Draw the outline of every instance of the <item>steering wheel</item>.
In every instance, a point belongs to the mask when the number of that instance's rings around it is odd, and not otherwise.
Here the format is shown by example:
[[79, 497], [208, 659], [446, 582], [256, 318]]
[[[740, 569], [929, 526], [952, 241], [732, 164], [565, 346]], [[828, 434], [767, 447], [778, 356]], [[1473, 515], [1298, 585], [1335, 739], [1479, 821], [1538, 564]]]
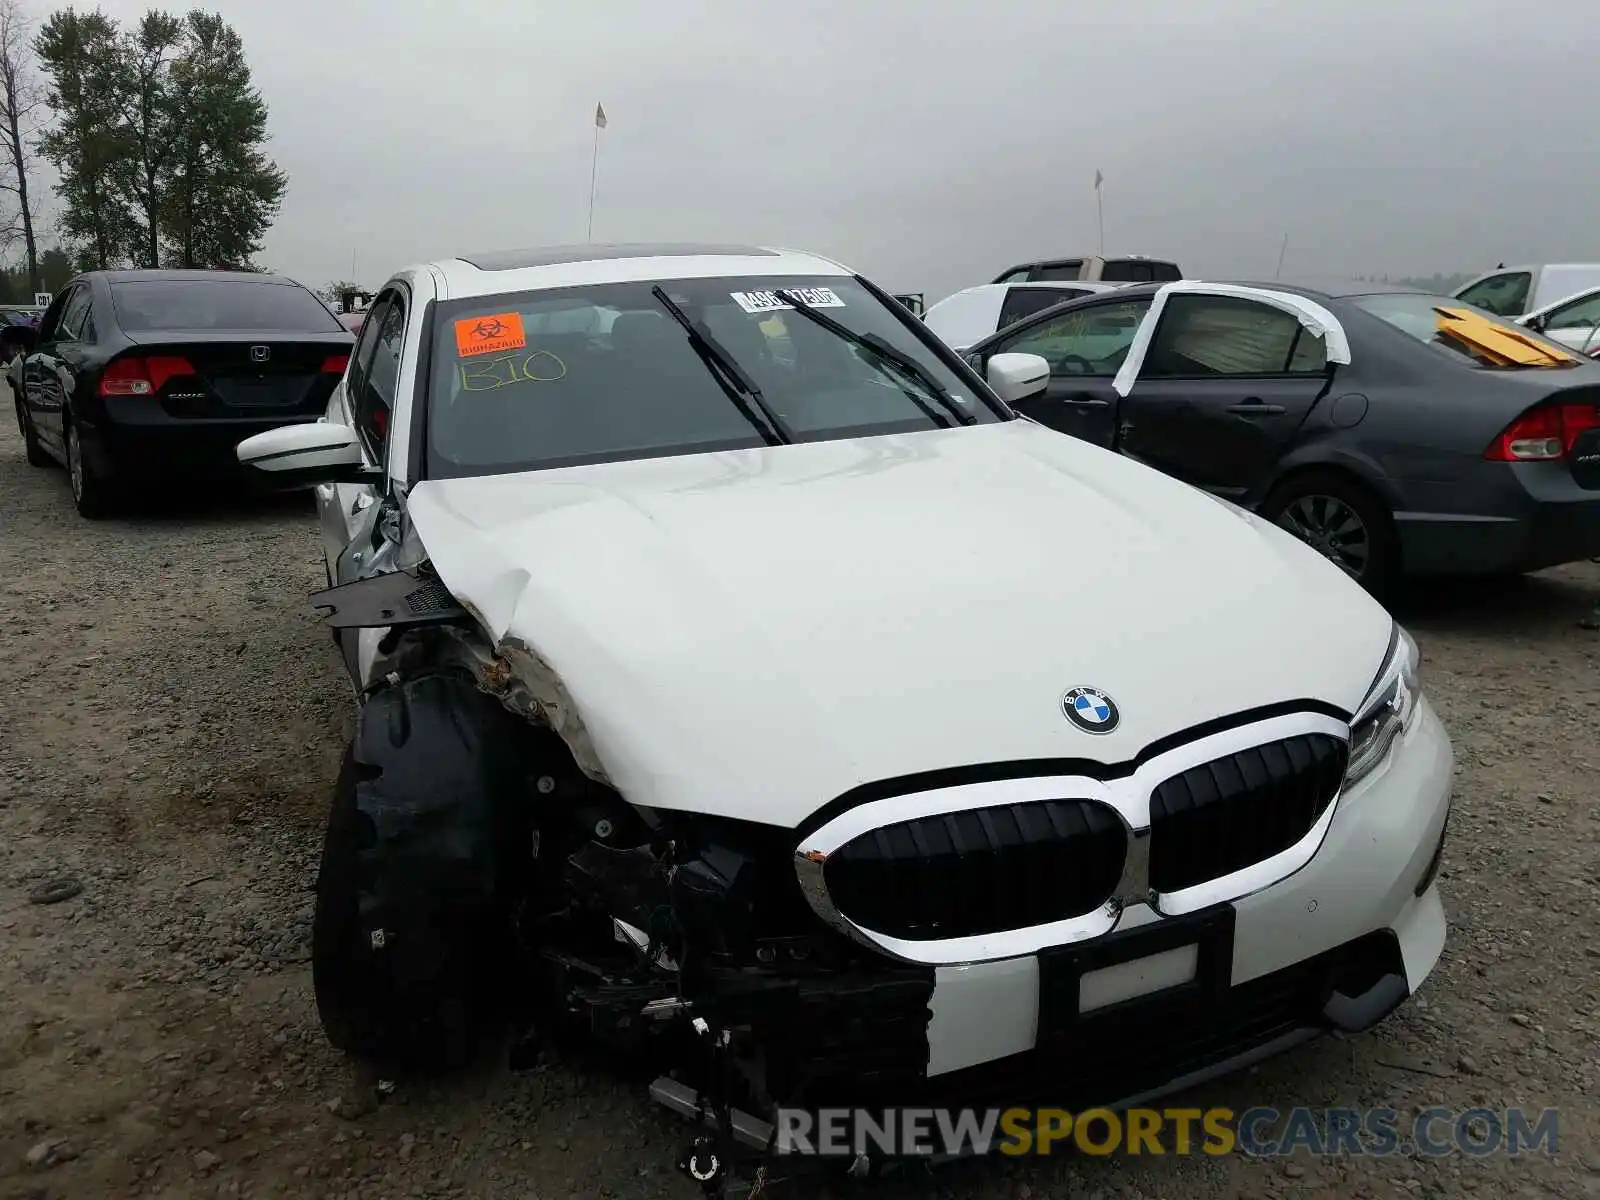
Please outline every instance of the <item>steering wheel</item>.
[[1061, 357], [1058, 361], [1062, 368], [1073, 367], [1072, 373], [1083, 374], [1090, 374], [1093, 370], [1093, 364], [1087, 359], [1077, 354], [1068, 354]]

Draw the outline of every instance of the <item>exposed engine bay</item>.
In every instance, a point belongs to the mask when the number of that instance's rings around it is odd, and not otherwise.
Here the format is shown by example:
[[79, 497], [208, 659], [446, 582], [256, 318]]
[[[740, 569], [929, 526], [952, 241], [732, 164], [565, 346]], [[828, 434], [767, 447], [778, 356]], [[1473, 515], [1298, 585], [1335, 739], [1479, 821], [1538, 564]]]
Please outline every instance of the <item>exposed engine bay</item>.
[[[824, 923], [806, 903], [795, 874], [793, 831], [744, 822], [634, 807], [579, 758], [585, 739], [573, 713], [553, 713], [529, 688], [529, 674], [490, 648], [438, 584], [397, 572], [318, 595], [339, 627], [396, 619], [381, 649], [386, 670], [364, 699], [358, 731], [337, 788], [318, 899], [318, 1003], [331, 1041], [359, 1057], [404, 1068], [456, 1066], [494, 1029], [518, 1031], [519, 1056], [576, 1037], [637, 1062], [660, 1063], [655, 1099], [711, 1128], [679, 1165], [709, 1189], [724, 1179], [736, 1136], [749, 1149], [767, 1149], [773, 1108], [859, 1101], [879, 1087], [901, 1093], [924, 1078], [933, 969], [875, 954]], [[396, 596], [406, 589], [428, 594], [407, 607]]]
[[[766, 808], [742, 792], [698, 795], [696, 764], [732, 751], [712, 739], [610, 764], [636, 795], [657, 788], [683, 806], [631, 803], [608, 774], [593, 744], [616, 731], [604, 690], [580, 707], [553, 666], [516, 634], [490, 640], [483, 617], [423, 567], [364, 579], [314, 596], [336, 631], [360, 633], [364, 687], [358, 728], [335, 790], [317, 895], [312, 958], [319, 1013], [332, 1044], [378, 1067], [452, 1067], [509, 1033], [514, 1067], [554, 1050], [607, 1051], [627, 1073], [643, 1070], [653, 1099], [706, 1129], [679, 1157], [681, 1171], [714, 1195], [725, 1191], [738, 1153], [787, 1158], [784, 1122], [807, 1111], [1037, 1102], [1088, 1109], [1187, 1087], [1333, 1029], [1370, 1029], [1414, 991], [1412, 960], [1432, 966], [1443, 943], [1443, 918], [1435, 884], [1449, 805], [1449, 746], [1414, 689], [1414, 647], [1394, 623], [1362, 729], [1360, 767], [1347, 721], [1296, 704], [1187, 738], [1098, 776], [1063, 776], [1033, 760], [875, 779], [813, 807]], [[1385, 827], [1409, 795], [1416, 828], [1392, 846], [1391, 890], [1375, 898], [1359, 865], [1310, 864], [1339, 812]], [[1395, 752], [1409, 728], [1428, 778], [1410, 785], [1399, 767], [1350, 799], [1351, 776]], [[851, 1149], [852, 1174], [892, 1164]], [[646, 709], [672, 719], [672, 692], [657, 690]], [[1336, 836], [1386, 848], [1372, 832], [1345, 828]], [[1338, 928], [1293, 922], [1326, 911]], [[1115, 804], [1147, 810], [1135, 826]]]

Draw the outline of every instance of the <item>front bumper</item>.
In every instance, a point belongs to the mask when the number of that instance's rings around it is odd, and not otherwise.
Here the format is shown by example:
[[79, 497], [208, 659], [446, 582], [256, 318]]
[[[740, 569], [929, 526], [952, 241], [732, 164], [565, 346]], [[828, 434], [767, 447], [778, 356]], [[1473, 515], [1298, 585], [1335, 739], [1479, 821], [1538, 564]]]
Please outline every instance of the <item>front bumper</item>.
[[[1377, 771], [1340, 798], [1322, 845], [1310, 862], [1290, 877], [1234, 902], [1181, 918], [1158, 918], [1146, 907], [1129, 908], [1107, 943], [1123, 940], [1132, 959], [1096, 979], [1104, 1006], [1078, 1015], [1088, 991], [1064, 1013], [1055, 952], [934, 968], [922, 1099], [974, 1104], [987, 1097], [1079, 1107], [1134, 1103], [1240, 1067], [1333, 1028], [1364, 1029], [1382, 1019], [1420, 986], [1440, 957], [1447, 925], [1433, 876], [1450, 802], [1452, 750], [1438, 717], [1424, 699], [1415, 722]], [[1176, 951], [1192, 934], [1201, 938], [1194, 973], [1211, 987], [1166, 987]], [[1208, 948], [1225, 947], [1219, 961], [1207, 963]], [[1107, 956], [1080, 965], [1100, 967]]]

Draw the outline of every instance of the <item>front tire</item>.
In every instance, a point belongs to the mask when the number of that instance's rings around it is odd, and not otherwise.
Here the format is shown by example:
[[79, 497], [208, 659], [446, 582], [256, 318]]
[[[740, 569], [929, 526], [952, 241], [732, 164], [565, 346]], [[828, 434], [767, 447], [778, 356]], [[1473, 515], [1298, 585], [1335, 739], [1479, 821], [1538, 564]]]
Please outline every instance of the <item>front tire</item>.
[[68, 471], [74, 505], [79, 515], [87, 519], [100, 519], [110, 515], [115, 507], [112, 486], [95, 472], [85, 458], [76, 423], [69, 418], [66, 423], [65, 432]]
[[364, 927], [361, 915], [359, 879], [362, 849], [370, 847], [370, 829], [355, 809], [353, 789], [342, 775], [332, 808], [317, 885], [312, 934], [313, 987], [319, 1018], [330, 1044], [354, 1058], [381, 1068], [436, 1070], [460, 1066], [471, 1057], [474, 1041], [468, 1011], [461, 998], [447, 993], [428, 1003], [419, 987], [400, 988], [383, 967], [389, 947]]
[[1399, 545], [1393, 519], [1386, 505], [1373, 491], [1357, 481], [1332, 472], [1309, 472], [1289, 479], [1275, 488], [1261, 507], [1260, 513], [1320, 552], [1381, 602], [1393, 597], [1400, 580]]
[[356, 761], [354, 752], [347, 752], [334, 791], [311, 925], [311, 977], [323, 1030], [333, 1047], [379, 1068], [429, 1072], [451, 1071], [470, 1062], [488, 1030], [493, 1007], [485, 958], [492, 958], [494, 938], [481, 926], [465, 929], [452, 920], [443, 897], [428, 894], [425, 881], [419, 880], [417, 894], [374, 896], [396, 885], [374, 882], [385, 873], [380, 859], [393, 851], [379, 843], [372, 819], [361, 811], [356, 787], [381, 773]]

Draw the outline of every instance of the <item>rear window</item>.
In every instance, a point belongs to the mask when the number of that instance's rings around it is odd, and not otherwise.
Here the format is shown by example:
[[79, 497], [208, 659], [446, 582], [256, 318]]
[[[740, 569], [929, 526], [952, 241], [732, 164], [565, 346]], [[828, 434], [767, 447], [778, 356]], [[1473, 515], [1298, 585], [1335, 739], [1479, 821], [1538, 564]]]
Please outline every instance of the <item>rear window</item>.
[[1178, 281], [1184, 278], [1176, 263], [1150, 259], [1114, 260], [1104, 262], [1100, 278], [1103, 282], [1121, 283], [1160, 282]]
[[1057, 288], [1011, 288], [1007, 294], [1002, 304], [996, 328], [1003, 329], [1021, 319], [1050, 307], [1087, 294], [1083, 289]]
[[169, 279], [114, 282], [110, 288], [119, 327], [128, 332], [195, 330], [256, 331], [283, 333], [315, 333], [340, 332], [344, 329], [323, 303], [305, 289], [291, 284], [237, 280], [197, 280]]
[[1108, 260], [1103, 265], [1100, 277], [1102, 281], [1123, 283], [1148, 282], [1153, 280], [1152, 266], [1149, 262], [1140, 260]]
[[1083, 264], [1080, 259], [1041, 264], [1033, 270], [1030, 279], [1037, 281], [1073, 281], [1081, 279]]
[[[1571, 349], [1501, 316], [1476, 307], [1461, 299], [1424, 294], [1386, 293], [1351, 297], [1351, 303], [1414, 338], [1459, 361], [1477, 367], [1538, 366], [1564, 366], [1575, 360]], [[1463, 312], [1484, 319], [1496, 340], [1506, 337], [1532, 344], [1533, 358], [1549, 360], [1509, 362], [1491, 347], [1477, 344], [1471, 339], [1448, 334], [1449, 318], [1440, 312]]]

